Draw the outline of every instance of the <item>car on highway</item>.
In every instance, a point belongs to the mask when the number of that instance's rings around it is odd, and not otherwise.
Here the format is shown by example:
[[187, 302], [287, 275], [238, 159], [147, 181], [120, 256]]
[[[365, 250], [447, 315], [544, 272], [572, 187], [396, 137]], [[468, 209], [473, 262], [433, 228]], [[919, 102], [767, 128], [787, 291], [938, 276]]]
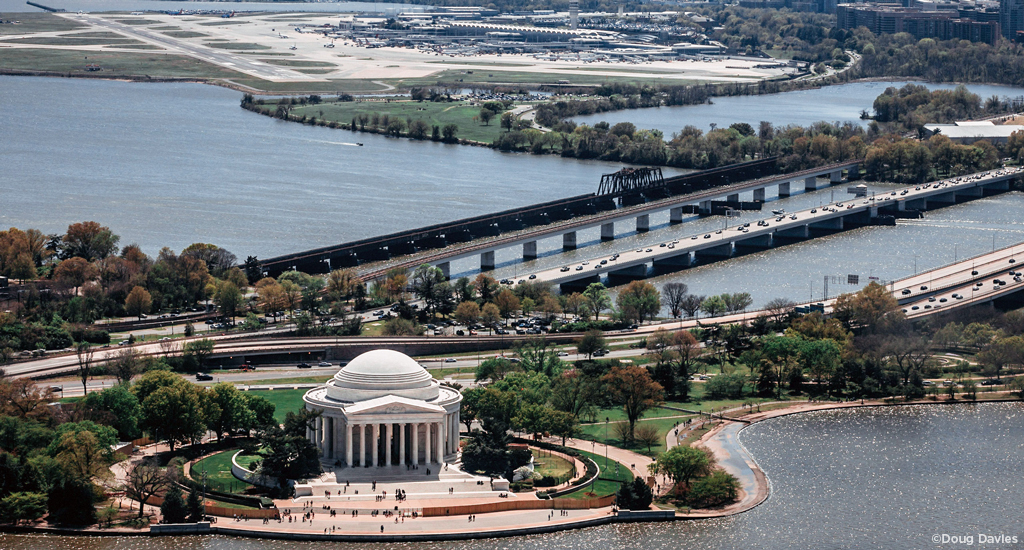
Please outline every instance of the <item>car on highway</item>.
[[528, 278], [528, 279], [533, 280], [537, 278], [537, 275], [535, 274], [531, 274]]
[[568, 266], [563, 266], [560, 270], [560, 272], [566, 272], [570, 271], [570, 267]]
[[205, 373], [197, 373], [196, 376], [196, 380], [199, 381], [212, 381], [214, 377], [209, 374]]
[[333, 363], [325, 361], [321, 361], [318, 363], [318, 367], [331, 367]]
[[902, 292], [903, 295], [909, 295], [913, 292], [909, 289], [903, 289]]
[[444, 361], [446, 363], [453, 363], [457, 361], [455, 358], [449, 357], [450, 358], [445, 358]]
[[1001, 382], [997, 380], [987, 379], [988, 380], [983, 380], [980, 384], [980, 385], [985, 386], [990, 386], [1001, 385]]
[[557, 353], [557, 356], [562, 357], [566, 357], [570, 355], [568, 353], [564, 351], [561, 351]]
[[580, 271], [584, 269], [585, 268], [581, 265], [576, 267], [576, 271]]
[[310, 364], [304, 362], [300, 362], [297, 366], [297, 368], [304, 369], [312, 368]]

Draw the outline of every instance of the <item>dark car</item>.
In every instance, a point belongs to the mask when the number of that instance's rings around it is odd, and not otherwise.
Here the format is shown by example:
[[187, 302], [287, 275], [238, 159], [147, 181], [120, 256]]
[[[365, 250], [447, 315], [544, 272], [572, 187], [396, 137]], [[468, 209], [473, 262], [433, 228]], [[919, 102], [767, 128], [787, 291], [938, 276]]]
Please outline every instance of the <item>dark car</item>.
[[312, 368], [310, 364], [303, 362], [302, 362], [297, 365], [297, 368]]
[[199, 381], [212, 381], [213, 379], [214, 378], [210, 375], [205, 373], [197, 373], [196, 376], [196, 380]]
[[988, 379], [981, 382], [980, 385], [985, 386], [990, 386], [1001, 385], [1001, 381]]

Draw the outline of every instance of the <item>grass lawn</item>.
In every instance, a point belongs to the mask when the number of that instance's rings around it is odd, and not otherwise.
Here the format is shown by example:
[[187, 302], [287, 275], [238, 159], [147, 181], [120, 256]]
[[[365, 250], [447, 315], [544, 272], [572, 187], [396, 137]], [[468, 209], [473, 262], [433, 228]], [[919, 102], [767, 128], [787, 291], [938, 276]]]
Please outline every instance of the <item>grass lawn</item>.
[[[631, 482], [634, 476], [627, 465], [621, 464], [611, 459], [606, 460], [604, 456], [584, 451], [578, 451], [583, 455], [595, 461], [600, 469], [599, 479], [593, 485], [589, 485], [585, 488], [560, 498], [576, 499], [599, 498], [617, 492], [622, 482]], [[588, 492], [593, 492], [596, 497], [587, 496]]]
[[[158, 77], [232, 78], [242, 74], [189, 57], [169, 54], [152, 54], [136, 52], [87, 51], [26, 48], [24, 49], [6, 49], [0, 59], [0, 69], [54, 71], [73, 75], [84, 74], [104, 76], [121, 75], [146, 75]], [[89, 64], [101, 65], [102, 70], [97, 73], [87, 72], [84, 67]]]
[[163, 22], [161, 21], [146, 19], [115, 19], [114, 21], [121, 24], [137, 26], [148, 25], [160, 24]]
[[70, 37], [27, 37], [14, 39], [4, 40], [5, 43], [68, 46], [106, 45], [113, 44], [123, 44], [140, 45], [146, 43], [128, 38], [110, 38]]
[[600, 443], [606, 443], [611, 446], [626, 448], [645, 455], [654, 456], [665, 451], [665, 437], [669, 430], [673, 429], [676, 425], [686, 420], [686, 418], [653, 418], [637, 421], [637, 427], [647, 425], [654, 426], [658, 431], [659, 436], [657, 444], [651, 446], [649, 452], [646, 446], [641, 447], [638, 443], [631, 446], [626, 445], [617, 438], [614, 425], [610, 425], [607, 430], [607, 438], [604, 424], [590, 424], [582, 426], [582, 438]]
[[85, 29], [89, 27], [68, 19], [48, 13], [24, 13], [20, 12], [14, 13], [0, 13], [0, 20], [20, 21], [20, 24], [8, 24], [0, 25], [0, 36], [7, 35], [17, 35], [41, 32], [48, 32], [69, 31], [79, 29]]
[[354, 117], [363, 114], [371, 116], [375, 113], [399, 118], [404, 122], [407, 118], [422, 120], [430, 126], [436, 125], [443, 128], [446, 124], [456, 124], [459, 129], [457, 137], [490, 143], [504, 131], [500, 127], [500, 121], [497, 116], [488, 126], [472, 119], [480, 113], [480, 106], [471, 106], [466, 102], [440, 103], [398, 100], [389, 102], [357, 102], [323, 103], [316, 105], [297, 106], [292, 109], [293, 114], [300, 116], [305, 115], [349, 125]]
[[550, 454], [549, 452], [541, 449], [531, 449], [534, 459], [535, 471], [541, 475], [558, 478], [564, 476], [569, 476], [573, 470], [573, 464], [562, 457]]
[[259, 59], [259, 61], [275, 65], [289, 67], [335, 67], [335, 64], [318, 61], [305, 61], [301, 60], [279, 59], [270, 58], [268, 59]]
[[256, 43], [226, 42], [209, 42], [203, 44], [206, 46], [220, 49], [241, 50], [256, 50], [271, 49], [271, 47]]
[[[278, 378], [269, 378], [260, 380], [244, 381], [235, 382], [236, 385], [244, 385], [281, 384], [321, 384], [332, 378], [333, 375], [325, 375], [321, 376], [303, 376], [276, 379]], [[285, 390], [273, 390], [276, 392]]]
[[370, 80], [352, 79], [339, 79], [310, 82], [273, 82], [247, 76], [231, 78], [232, 82], [269, 92], [286, 94], [290, 93], [299, 94], [335, 94], [340, 92], [359, 93], [370, 93], [387, 91], [388, 87]]
[[195, 38], [206, 37], [210, 35], [202, 33], [191, 31], [185, 31], [175, 30], [177, 31], [164, 32], [164, 34], [170, 37], [183, 39], [186, 38]]
[[265, 398], [275, 405], [274, 419], [279, 423], [283, 423], [287, 412], [296, 412], [303, 408], [302, 396], [309, 390], [301, 389], [287, 389], [285, 390], [252, 390], [251, 393]]
[[198, 482], [202, 480], [201, 473], [205, 470], [207, 474], [207, 486], [211, 489], [218, 491], [230, 493], [243, 494], [245, 490], [254, 486], [235, 477], [231, 474], [231, 457], [239, 449], [231, 449], [208, 457], [194, 464], [191, 470], [191, 477]]
[[[572, 85], [597, 85], [614, 82], [653, 85], [666, 82], [666, 79], [658, 78], [645, 79], [641, 77], [568, 74], [552, 72], [548, 73], [521, 71], [488, 71], [484, 69], [474, 69], [471, 75], [467, 70], [453, 70], [444, 71], [425, 77], [385, 80], [389, 84], [403, 88], [437, 85], [438, 82], [472, 84], [496, 83], [505, 84], [556, 84], [563, 80], [569, 80]], [[684, 84], [693, 82], [683, 79], [669, 81], [675, 84]]]

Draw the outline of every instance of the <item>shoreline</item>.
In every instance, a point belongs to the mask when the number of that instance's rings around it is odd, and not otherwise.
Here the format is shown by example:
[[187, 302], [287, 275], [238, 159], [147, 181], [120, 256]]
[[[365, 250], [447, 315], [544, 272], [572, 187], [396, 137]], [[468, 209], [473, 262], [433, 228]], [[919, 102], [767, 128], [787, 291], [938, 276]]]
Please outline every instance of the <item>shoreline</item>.
[[[299, 530], [297, 523], [291, 530], [242, 526], [245, 522], [224, 519], [225, 525], [188, 524], [193, 528], [181, 531], [153, 532], [148, 529], [110, 528], [102, 529], [95, 526], [79, 529], [48, 526], [0, 525], [0, 533], [70, 536], [149, 536], [215, 535], [276, 540], [354, 542], [426, 542], [502, 538], [558, 532], [618, 523], [682, 521], [721, 518], [744, 513], [766, 502], [771, 496], [771, 481], [747, 449], [740, 443], [738, 456], [732, 454], [724, 440], [761, 421], [797, 414], [827, 410], [879, 407], [993, 403], [1005, 402], [1022, 403], [1020, 399], [1008, 398], [976, 401], [920, 400], [902, 403], [886, 403], [882, 401], [809, 403], [800, 402], [788, 407], [723, 419], [720, 424], [692, 444], [705, 445], [712, 449], [721, 464], [745, 464], [752, 472], [754, 490], [743, 489], [737, 502], [718, 510], [694, 510], [688, 513], [671, 510], [617, 511], [612, 507], [579, 510], [585, 515], [564, 521], [540, 520], [547, 510], [525, 512], [521, 511], [497, 512], [485, 515], [505, 522], [492, 527], [469, 530], [465, 529], [429, 530], [401, 533], [371, 531], [323, 533]], [[439, 518], [444, 523], [465, 519], [462, 515]], [[366, 523], [386, 527], [389, 523], [386, 519]]]

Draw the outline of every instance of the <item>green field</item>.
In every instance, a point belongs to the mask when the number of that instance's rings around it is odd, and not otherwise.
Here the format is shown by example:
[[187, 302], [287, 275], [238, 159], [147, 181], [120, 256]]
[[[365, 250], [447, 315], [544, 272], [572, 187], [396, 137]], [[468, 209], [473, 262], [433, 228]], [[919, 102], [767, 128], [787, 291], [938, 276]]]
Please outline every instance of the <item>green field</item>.
[[634, 475], [627, 466], [610, 459], [606, 459], [603, 455], [595, 454], [587, 451], [577, 450], [583, 455], [595, 461], [600, 469], [598, 480], [582, 489], [560, 498], [577, 499], [595, 498], [586, 494], [591, 492], [600, 497], [616, 493], [622, 483], [632, 481]]
[[646, 455], [654, 456], [666, 450], [665, 439], [669, 431], [688, 418], [652, 418], [638, 421], [636, 426], [654, 426], [658, 431], [659, 436], [657, 444], [651, 446], [649, 452], [646, 446], [640, 447], [638, 443], [628, 447], [617, 437], [614, 424], [608, 426], [606, 431], [604, 423], [583, 425], [581, 438], [607, 444], [614, 447], [627, 448]]
[[336, 65], [331, 63], [316, 61], [293, 60], [283, 59], [275, 59], [271, 58], [269, 59], [259, 59], [259, 61], [275, 65], [289, 67], [302, 67], [306, 68], [323, 67], [336, 67]]
[[557, 478], [567, 476], [573, 472], [573, 464], [561, 457], [551, 454], [543, 449], [531, 449], [535, 462], [535, 472], [543, 476], [548, 476]]
[[[206, 481], [209, 488], [216, 491], [231, 493], [242, 494], [253, 485], [234, 477], [231, 472], [231, 456], [239, 450], [233, 449], [212, 455], [194, 464], [191, 470], [191, 476], [193, 480], [202, 482], [201, 472], [205, 470], [207, 474]], [[244, 464], [240, 459], [240, 464], [246, 465], [252, 460], [251, 456]]]
[[115, 19], [114, 21], [121, 24], [133, 26], [139, 26], [159, 24], [162, 23], [161, 21], [145, 19]]
[[[185, 56], [134, 52], [84, 51], [27, 48], [23, 49], [6, 49], [0, 59], [0, 68], [14, 70], [31, 70], [59, 72], [74, 75], [88, 74], [101, 76], [144, 75], [156, 77], [229, 78], [241, 76], [240, 73]], [[95, 73], [87, 72], [84, 67], [88, 64], [96, 64], [101, 66], [102, 70]]]
[[221, 49], [240, 50], [257, 50], [272, 49], [268, 46], [255, 43], [229, 42], [208, 42], [203, 44], [208, 47]]
[[97, 45], [120, 44], [145, 44], [143, 42], [127, 38], [96, 38], [56, 37], [26, 37], [14, 39], [4, 40], [3, 43], [45, 45], [64, 46], [82, 46]]
[[408, 118], [421, 120], [431, 126], [435, 125], [442, 127], [448, 124], [455, 124], [459, 127], [458, 138], [491, 143], [502, 131], [497, 117], [486, 126], [473, 118], [479, 115], [480, 107], [461, 102], [455, 103], [443, 103], [408, 101], [379, 102], [375, 101], [358, 101], [354, 102], [328, 103], [293, 107], [292, 111], [293, 115], [315, 117], [348, 125], [353, 118], [361, 114], [371, 115], [375, 113], [397, 117], [404, 121]]
[[0, 35], [15, 35], [44, 32], [68, 31], [87, 28], [87, 26], [65, 18], [48, 13], [0, 13], [0, 20], [20, 21], [20, 24], [0, 24]]
[[[665, 79], [622, 76], [612, 76], [551, 73], [541, 73], [522, 71], [490, 71], [473, 69], [472, 73], [465, 70], [445, 70], [433, 75], [415, 78], [383, 80], [389, 84], [404, 88], [420, 86], [435, 86], [438, 82], [472, 84], [557, 84], [563, 80], [568, 80], [571, 85], [587, 85], [596, 86], [601, 84], [615, 82], [635, 84], [654, 84], [664, 83]], [[694, 82], [681, 79], [669, 81], [673, 84], [690, 84]]]
[[253, 390], [249, 393], [263, 397], [275, 405], [275, 410], [274, 417], [276, 422], [283, 423], [287, 412], [296, 412], [300, 410], [304, 407], [302, 397], [308, 389], [288, 389], [286, 390]]
[[162, 33], [170, 37], [183, 39], [186, 38], [194, 38], [207, 37], [210, 35], [206, 34], [192, 31], [188, 31], [173, 30], [171, 31]]

